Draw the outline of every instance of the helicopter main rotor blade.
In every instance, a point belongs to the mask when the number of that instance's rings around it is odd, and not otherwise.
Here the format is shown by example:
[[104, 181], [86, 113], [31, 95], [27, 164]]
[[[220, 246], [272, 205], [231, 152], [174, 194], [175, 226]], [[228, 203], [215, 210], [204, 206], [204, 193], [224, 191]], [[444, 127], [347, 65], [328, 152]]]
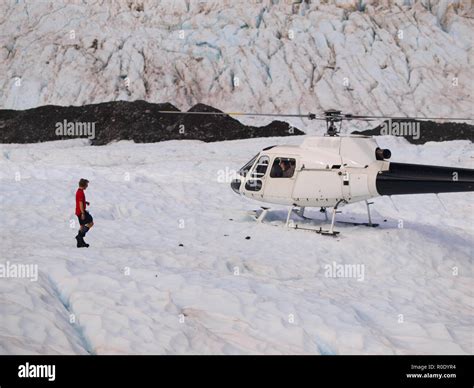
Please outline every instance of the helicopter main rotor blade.
[[366, 119], [382, 119], [405, 120], [433, 120], [456, 121], [472, 121], [472, 118], [450, 117], [418, 117], [396, 116], [376, 116], [370, 115], [366, 116], [362, 115], [357, 115], [345, 114], [342, 118], [349, 119], [357, 119], [361, 120]]
[[238, 112], [206, 112], [200, 111], [192, 112], [170, 111], [157, 111], [160, 113], [166, 114], [189, 115], [200, 115], [223, 116], [247, 116], [276, 117], [285, 117], [306, 118], [312, 120], [327, 120], [331, 121], [350, 120], [368, 120], [366, 121], [375, 120], [387, 119], [400, 120], [431, 120], [454, 121], [472, 121], [472, 118], [452, 117], [420, 117], [398, 116], [370, 115], [361, 115], [345, 114], [338, 112], [331, 113], [326, 112], [322, 115], [312, 114], [314, 113], [302, 114], [293, 114], [271, 113], [260, 113]]
[[255, 113], [233, 112], [199, 112], [201, 111], [193, 112], [167, 111], [158, 111], [158, 113], [170, 114], [193, 115], [204, 115], [235, 116], [254, 116], [277, 117], [296, 117], [312, 119], [316, 119], [325, 120], [326, 117], [316, 115], [311, 113], [305, 114], [295, 114], [263, 113]]

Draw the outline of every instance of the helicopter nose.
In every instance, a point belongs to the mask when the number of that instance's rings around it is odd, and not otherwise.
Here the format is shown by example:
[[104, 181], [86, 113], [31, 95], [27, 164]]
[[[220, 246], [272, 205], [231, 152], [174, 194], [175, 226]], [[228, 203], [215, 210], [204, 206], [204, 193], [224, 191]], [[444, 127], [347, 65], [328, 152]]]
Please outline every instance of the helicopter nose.
[[239, 179], [233, 179], [231, 182], [231, 187], [234, 192], [238, 194], [240, 194], [240, 191], [239, 191], [241, 184], [241, 180]]

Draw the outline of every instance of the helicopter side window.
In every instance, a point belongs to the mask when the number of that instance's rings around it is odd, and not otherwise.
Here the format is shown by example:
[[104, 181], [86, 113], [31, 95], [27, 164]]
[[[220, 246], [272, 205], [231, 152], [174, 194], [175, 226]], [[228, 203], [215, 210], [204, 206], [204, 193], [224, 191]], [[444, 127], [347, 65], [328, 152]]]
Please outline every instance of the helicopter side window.
[[279, 158], [275, 158], [274, 162], [271, 169], [270, 176], [272, 178], [291, 178], [294, 174], [296, 166], [296, 160], [292, 158], [277, 157]]

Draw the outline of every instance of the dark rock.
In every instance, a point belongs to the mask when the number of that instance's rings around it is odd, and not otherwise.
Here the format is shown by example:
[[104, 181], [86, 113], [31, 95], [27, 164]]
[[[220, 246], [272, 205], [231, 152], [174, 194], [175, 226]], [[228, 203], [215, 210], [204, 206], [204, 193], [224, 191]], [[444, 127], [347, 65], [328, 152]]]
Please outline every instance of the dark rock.
[[[430, 141], [441, 142], [441, 141], [460, 140], [467, 140], [474, 141], [474, 126], [466, 123], [452, 123], [454, 122], [438, 123], [432, 121], [410, 120], [412, 121], [402, 120], [391, 120], [393, 129], [393, 123], [416, 123], [419, 127], [419, 136], [413, 136], [417, 131], [406, 131], [409, 133], [402, 136], [409, 142], [413, 144], [423, 144]], [[378, 136], [386, 134], [381, 130], [390, 126], [389, 121], [385, 121], [386, 125], [382, 124], [371, 130], [359, 131], [351, 132], [354, 134], [359, 134], [371, 136]]]
[[[58, 122], [89, 123], [95, 123], [95, 138], [91, 139], [91, 145], [104, 145], [113, 141], [124, 140], [132, 140], [138, 143], [158, 142], [167, 140], [188, 139], [198, 140], [209, 142], [260, 137], [301, 135], [303, 132], [295, 128], [292, 132], [288, 123], [277, 121], [263, 127], [246, 126], [228, 115], [179, 115], [159, 113], [159, 111], [180, 111], [170, 103], [156, 104], [138, 100], [133, 102], [119, 101], [79, 106], [71, 106], [67, 107], [48, 105], [22, 111], [8, 110], [0, 110], [0, 143], [31, 143], [75, 138], [79, 137], [86, 138], [87, 134], [81, 136], [76, 134], [72, 136], [56, 134], [56, 126]], [[198, 104], [189, 111], [220, 112], [219, 110], [203, 104]]]

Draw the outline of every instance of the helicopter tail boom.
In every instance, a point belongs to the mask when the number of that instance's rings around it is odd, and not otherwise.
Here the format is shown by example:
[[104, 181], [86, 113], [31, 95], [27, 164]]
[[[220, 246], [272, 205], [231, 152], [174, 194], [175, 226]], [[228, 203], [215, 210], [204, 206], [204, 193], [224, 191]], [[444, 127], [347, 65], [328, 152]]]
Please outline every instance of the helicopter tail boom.
[[377, 176], [376, 181], [376, 186], [377, 192], [381, 195], [420, 194], [429, 193], [463, 192], [474, 191], [474, 170], [470, 169], [451, 167], [397, 163], [392, 162], [389, 166], [389, 170], [380, 172]]

